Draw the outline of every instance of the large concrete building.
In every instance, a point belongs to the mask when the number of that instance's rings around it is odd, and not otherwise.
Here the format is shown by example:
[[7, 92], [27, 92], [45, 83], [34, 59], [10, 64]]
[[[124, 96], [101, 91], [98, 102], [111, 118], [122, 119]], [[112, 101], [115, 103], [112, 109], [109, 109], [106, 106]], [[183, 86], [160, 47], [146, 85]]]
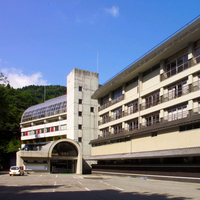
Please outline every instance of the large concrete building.
[[200, 160], [200, 18], [184, 28], [147, 54], [110, 80], [98, 89], [92, 96], [92, 98], [98, 100], [99, 108], [99, 130], [98, 137], [90, 142], [92, 146], [92, 155], [87, 159], [99, 162], [93, 166], [93, 170], [111, 170], [156, 171], [166, 171], [199, 172]]
[[67, 77], [67, 94], [44, 102], [40, 104], [32, 106], [25, 111], [21, 119], [21, 134], [22, 148], [17, 154], [17, 165], [24, 166], [25, 170], [35, 172], [39, 171], [57, 173], [75, 173], [80, 174], [85, 173], [89, 173], [91, 169], [91, 161], [86, 162], [85, 158], [91, 155], [91, 148], [89, 144], [90, 140], [97, 138], [98, 118], [97, 101], [92, 99], [91, 96], [98, 88], [98, 74], [91, 72], [78, 69], [74, 69]]

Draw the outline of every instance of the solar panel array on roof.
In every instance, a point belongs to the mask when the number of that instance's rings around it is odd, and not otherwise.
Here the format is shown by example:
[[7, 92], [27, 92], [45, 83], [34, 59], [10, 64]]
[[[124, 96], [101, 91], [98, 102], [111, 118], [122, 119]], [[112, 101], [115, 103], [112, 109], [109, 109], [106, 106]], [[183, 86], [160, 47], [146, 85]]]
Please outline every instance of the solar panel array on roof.
[[48, 100], [42, 103], [32, 106], [25, 110], [25, 111], [23, 114], [21, 121], [22, 122], [28, 121], [41, 118], [48, 116], [50, 116], [66, 112], [67, 99], [67, 95], [64, 95], [50, 100]]

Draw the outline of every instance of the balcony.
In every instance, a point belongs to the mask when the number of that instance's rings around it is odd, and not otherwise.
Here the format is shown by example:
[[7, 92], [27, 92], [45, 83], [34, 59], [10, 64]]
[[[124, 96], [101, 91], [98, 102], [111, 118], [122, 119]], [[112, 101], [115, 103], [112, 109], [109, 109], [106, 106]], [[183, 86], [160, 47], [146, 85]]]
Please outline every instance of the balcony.
[[109, 140], [119, 138], [127, 137], [129, 136], [138, 134], [151, 132], [168, 128], [170, 128], [182, 125], [200, 121], [200, 106], [195, 108], [194, 108], [191, 110], [184, 110], [184, 111], [177, 114], [176, 117], [172, 118], [170, 117], [172, 116], [166, 116], [163, 118], [157, 118], [147, 122], [143, 122], [142, 124], [138, 125], [138, 129], [131, 130], [131, 131], [127, 129], [122, 129], [122, 131], [121, 132], [116, 134], [109, 132], [108, 134], [100, 136], [100, 134], [98, 138], [99, 139], [93, 140], [96, 142]]

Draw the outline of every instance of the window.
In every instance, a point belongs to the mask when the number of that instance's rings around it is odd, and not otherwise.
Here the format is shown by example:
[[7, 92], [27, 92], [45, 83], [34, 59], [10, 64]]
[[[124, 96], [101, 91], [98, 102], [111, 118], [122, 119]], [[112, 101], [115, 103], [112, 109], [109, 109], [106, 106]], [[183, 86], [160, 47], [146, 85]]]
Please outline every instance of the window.
[[54, 127], [49, 128], [51, 129], [51, 132], [54, 132]]
[[90, 112], [94, 112], [94, 107], [90, 107]]
[[143, 73], [143, 77], [158, 69], [160, 68], [160, 64], [158, 64], [153, 67], [149, 69], [144, 72]]
[[79, 99], [78, 102], [78, 104], [82, 104], [82, 99]]
[[168, 110], [168, 121], [173, 121], [179, 119], [181, 119], [187, 117], [187, 105], [182, 105], [182, 106], [171, 108]]
[[55, 126], [54, 129], [54, 131], [59, 131], [59, 126]]
[[133, 101], [135, 102], [132, 102], [128, 104], [127, 105], [127, 114], [129, 115], [138, 111], [138, 101]]
[[123, 132], [122, 131], [122, 124], [118, 124], [118, 125], [113, 126], [113, 133], [116, 134]]
[[101, 130], [101, 133], [102, 137], [105, 137], [109, 135], [109, 128], [105, 128]]
[[80, 91], [82, 91], [82, 86], [79, 86], [78, 89]]
[[44, 129], [40, 129], [40, 133], [44, 133]]
[[78, 113], [78, 116], [82, 117], [80, 116], [82, 116], [82, 112], [80, 110]]
[[109, 107], [109, 95], [106, 95], [106, 96], [102, 98], [100, 103], [101, 105], [101, 109], [103, 109]]
[[174, 85], [168, 87], [168, 99], [170, 100], [181, 96], [188, 93], [188, 86], [186, 85], [187, 81], [185, 80], [183, 81], [182, 81], [178, 83], [177, 83]]
[[149, 115], [145, 117], [145, 122], [146, 120], [145, 124], [147, 127], [150, 126], [154, 125], [159, 124], [159, 113], [154, 113], [156, 114]]
[[121, 118], [122, 116], [122, 107], [121, 107], [119, 108], [118, 108], [112, 111], [113, 115], [113, 119], [115, 120]]
[[61, 125], [60, 128], [61, 132], [62, 131], [67, 129], [67, 125]]
[[195, 41], [194, 48], [194, 53], [196, 60], [197, 63], [200, 63], [200, 41], [199, 39], [196, 43]]
[[166, 73], [168, 78], [188, 68], [188, 55], [187, 48], [186, 48], [172, 56], [166, 60], [166, 64], [167, 63], [165, 67]]
[[182, 132], [180, 131], [185, 131], [195, 129], [199, 129], [200, 127], [200, 123], [191, 123], [193, 124], [184, 125], [179, 127], [179, 131]]
[[146, 104], [146, 108], [147, 108], [157, 105], [160, 101], [159, 92], [156, 92], [150, 95], [145, 97]]
[[135, 82], [138, 82], [138, 76], [134, 78], [127, 82], [126, 83], [126, 87], [130, 85]]
[[112, 102], [113, 104], [118, 102], [122, 100], [123, 100], [122, 89], [122, 87], [121, 87], [117, 88], [117, 89], [113, 91]]
[[82, 129], [82, 125], [80, 123], [78, 126], [79, 131], [80, 130]]
[[200, 98], [198, 101], [198, 112], [200, 115]]
[[127, 127], [128, 125], [127, 130], [129, 131], [133, 130], [138, 129], [138, 119], [135, 119], [127, 122]]
[[50, 132], [50, 128], [46, 128], [46, 132]]
[[82, 137], [78, 137], [78, 142], [82, 143], [80, 142], [82, 142]]
[[101, 116], [102, 122], [102, 124], [109, 122], [109, 113], [107, 113]]
[[156, 137], [157, 136], [157, 132], [152, 132], [151, 135], [151, 137]]

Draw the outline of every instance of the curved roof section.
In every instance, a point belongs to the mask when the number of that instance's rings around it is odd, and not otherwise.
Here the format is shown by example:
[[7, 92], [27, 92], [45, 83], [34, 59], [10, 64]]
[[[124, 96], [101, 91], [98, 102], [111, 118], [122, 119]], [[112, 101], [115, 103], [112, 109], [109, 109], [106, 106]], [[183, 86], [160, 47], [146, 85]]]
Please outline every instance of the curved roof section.
[[60, 96], [53, 99], [51, 99], [39, 104], [37, 104], [26, 109], [22, 116], [21, 121], [22, 122], [29, 121], [35, 119], [41, 118], [46, 116], [48, 113], [48, 116], [57, 114], [61, 113], [66, 112], [67, 96], [68, 95], [62, 95], [64, 96]]

